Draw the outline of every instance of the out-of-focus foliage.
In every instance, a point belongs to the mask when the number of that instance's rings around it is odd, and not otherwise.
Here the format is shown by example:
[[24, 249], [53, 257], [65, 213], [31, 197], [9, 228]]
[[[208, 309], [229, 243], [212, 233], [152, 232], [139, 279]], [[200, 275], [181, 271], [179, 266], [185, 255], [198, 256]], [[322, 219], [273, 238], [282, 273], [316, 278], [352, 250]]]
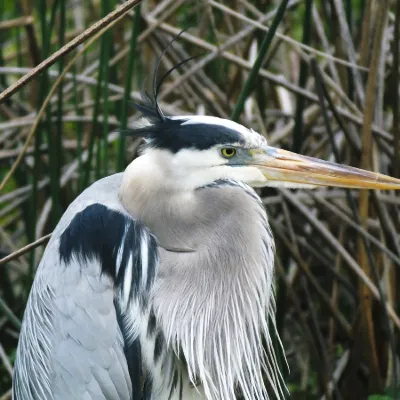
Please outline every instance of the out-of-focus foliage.
[[[0, 259], [51, 232], [64, 211], [78, 193], [98, 178], [122, 170], [136, 156], [139, 142], [115, 132], [139, 118], [130, 101], [139, 101], [142, 86], [150, 83], [156, 59], [169, 40], [183, 28], [188, 29], [166, 54], [161, 63], [161, 74], [183, 59], [196, 54], [201, 57], [172, 73], [160, 92], [161, 105], [167, 114], [203, 113], [230, 118], [266, 32], [280, 3], [276, 0], [186, 0], [145, 1], [92, 45], [76, 62], [52, 97], [18, 166], [0, 193]], [[399, 381], [399, 292], [400, 240], [399, 198], [393, 193], [370, 193], [366, 213], [358, 207], [360, 192], [321, 188], [313, 191], [261, 190], [277, 243], [276, 271], [277, 319], [291, 373], [281, 366], [293, 399], [392, 399], [394, 384]], [[399, 62], [396, 8], [400, 0], [291, 0], [240, 117], [240, 122], [267, 136], [269, 144], [329, 160], [339, 159], [343, 163], [358, 166], [367, 161], [369, 168], [400, 178]], [[116, 0], [1, 0], [0, 5], [0, 92], [119, 5]], [[81, 47], [77, 47], [0, 104], [0, 180], [4, 179], [19, 155], [41, 107], [57, 77]], [[10, 376], [18, 338], [18, 322], [22, 317], [30, 286], [44, 246], [0, 265], [0, 398], [11, 386]], [[360, 155], [372, 129], [372, 143], [366, 159]], [[316, 61], [325, 90], [318, 86], [312, 60]], [[377, 289], [378, 283], [382, 289], [384, 301]]]

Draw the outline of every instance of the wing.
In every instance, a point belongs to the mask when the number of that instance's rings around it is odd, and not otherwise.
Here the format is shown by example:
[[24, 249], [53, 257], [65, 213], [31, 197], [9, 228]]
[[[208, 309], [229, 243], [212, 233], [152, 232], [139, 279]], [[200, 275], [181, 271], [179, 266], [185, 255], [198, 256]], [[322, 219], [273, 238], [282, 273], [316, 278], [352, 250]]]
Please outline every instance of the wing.
[[69, 219], [62, 232], [50, 242], [37, 273], [25, 314], [18, 347], [13, 386], [15, 399], [103, 399], [111, 400], [142, 399], [143, 386], [140, 343], [137, 337], [141, 316], [141, 309], [145, 309], [158, 264], [158, 253], [156, 241], [147, 228], [121, 211], [96, 202], [88, 205]]

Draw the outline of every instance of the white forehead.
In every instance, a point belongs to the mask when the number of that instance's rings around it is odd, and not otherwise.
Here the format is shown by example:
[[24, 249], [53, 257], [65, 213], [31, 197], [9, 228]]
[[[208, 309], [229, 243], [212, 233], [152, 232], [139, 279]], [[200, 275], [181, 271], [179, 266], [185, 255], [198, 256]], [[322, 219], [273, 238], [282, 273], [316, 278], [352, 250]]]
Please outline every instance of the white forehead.
[[266, 139], [261, 135], [251, 129], [249, 129], [244, 126], [240, 124], [230, 120], [212, 116], [192, 115], [185, 116], [179, 116], [169, 117], [172, 119], [188, 119], [182, 125], [206, 124], [213, 125], [218, 125], [229, 129], [234, 130], [240, 133], [248, 146], [256, 146], [266, 145]]
[[192, 116], [187, 116], [188, 120], [181, 125], [202, 124], [219, 125], [239, 132], [245, 137], [249, 135], [250, 132], [251, 131], [242, 125], [230, 120], [211, 116], [205, 116], [196, 115]]

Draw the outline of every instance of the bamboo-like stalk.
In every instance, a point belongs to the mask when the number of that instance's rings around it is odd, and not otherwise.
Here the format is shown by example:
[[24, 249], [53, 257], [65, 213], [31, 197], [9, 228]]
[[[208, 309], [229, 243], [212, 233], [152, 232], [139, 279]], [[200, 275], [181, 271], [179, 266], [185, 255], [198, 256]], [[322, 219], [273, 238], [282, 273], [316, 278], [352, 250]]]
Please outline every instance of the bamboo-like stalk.
[[[135, 61], [137, 58], [137, 53], [136, 55], [138, 38], [140, 31], [140, 6], [138, 6], [135, 11], [135, 15], [132, 27], [129, 51], [125, 76], [124, 94], [122, 103], [121, 116], [121, 133], [127, 128], [128, 113], [128, 109], [130, 102], [130, 96], [132, 85], [133, 75], [135, 71]], [[119, 140], [117, 162], [117, 171], [122, 171], [125, 166], [125, 135], [122, 133]]]
[[244, 85], [243, 89], [239, 96], [238, 100], [230, 118], [235, 121], [238, 120], [241, 113], [243, 109], [245, 101], [250, 94], [254, 87], [254, 83], [260, 69], [265, 56], [272, 42], [272, 40], [277, 29], [284, 16], [284, 13], [289, 2], [289, 0], [282, 0], [270, 28], [266, 34], [261, 44], [259, 53], [255, 62]]
[[[375, 35], [373, 41], [370, 68], [367, 85], [364, 112], [364, 122], [362, 132], [362, 150], [360, 167], [364, 169], [370, 169], [372, 165], [371, 161], [372, 151], [372, 134], [371, 127], [374, 115], [375, 98], [378, 74], [379, 61], [382, 53], [382, 41], [385, 27], [385, 23], [389, 9], [389, 0], [383, 0], [379, 7], [379, 12], [376, 18]], [[374, 327], [372, 309], [372, 296], [364, 284], [360, 283], [359, 290], [361, 313], [360, 329], [366, 334], [366, 339], [362, 346], [362, 351], [366, 357], [371, 371], [370, 390], [378, 392], [382, 390], [382, 379], [375, 339]], [[360, 192], [359, 207], [359, 212], [362, 226], [366, 227], [366, 223], [369, 213], [369, 192], [364, 190]], [[364, 243], [360, 238], [358, 243], [357, 259], [359, 264], [367, 276], [371, 276], [370, 268]]]
[[[63, 134], [63, 124], [62, 119], [64, 103], [63, 92], [63, 83], [62, 81], [58, 89], [57, 108], [57, 120], [55, 130], [55, 136], [54, 140], [55, 144], [53, 151], [55, 155], [54, 166], [55, 170], [54, 177], [54, 185], [53, 183], [54, 190], [52, 212], [52, 225], [54, 228], [62, 214], [61, 198], [60, 187], [61, 169], [63, 162], [62, 142]], [[65, 44], [66, 24], [66, 10], [67, 4], [65, 0], [58, 0], [59, 5], [58, 45], [60, 48]], [[61, 76], [65, 64], [64, 59], [62, 56], [58, 61], [58, 71]], [[56, 2], [52, 6], [55, 11], [55, 6]], [[54, 132], [50, 132], [50, 136], [52, 136]]]
[[372, 6], [373, 0], [366, 0], [365, 4], [362, 30], [362, 34], [360, 50], [360, 64], [366, 66], [369, 54], [370, 46], [370, 40], [371, 18]]
[[[393, 125], [394, 143], [394, 155], [393, 159], [394, 169], [394, 176], [400, 177], [400, 105], [399, 92], [397, 89], [400, 85], [400, 51], [399, 47], [400, 39], [400, 24], [396, 23], [394, 27], [394, 38], [392, 46], [393, 60], [392, 81], [393, 79], [392, 92]], [[400, 0], [396, 1], [395, 21], [400, 21]]]
[[[108, 86], [107, 82], [109, 81], [110, 74], [109, 61], [112, 55], [113, 40], [112, 33], [108, 30], [103, 36], [101, 40], [102, 53], [102, 57], [100, 60], [100, 65], [104, 66], [102, 70], [102, 77], [99, 73], [99, 79], [101, 79], [103, 103], [103, 108], [102, 112], [103, 116], [102, 131], [102, 140], [101, 153], [99, 150], [98, 155], [102, 154], [102, 166], [99, 165], [99, 175], [96, 177], [99, 178], [107, 175], [108, 171], [109, 156], [108, 155], [108, 143], [107, 139], [109, 128], [109, 121], [108, 123], [110, 106], [108, 99], [109, 95]], [[110, 12], [113, 6], [114, 0], [102, 0], [102, 6], [103, 14], [106, 15]], [[95, 116], [97, 122], [97, 115], [96, 117]]]
[[[303, 113], [305, 104], [303, 96], [298, 96], [297, 99], [295, 117], [295, 126], [293, 132], [293, 137], [292, 148], [294, 152], [299, 152], [301, 148], [302, 143], [304, 139], [304, 126]], [[303, 39], [302, 41], [304, 45], [308, 46], [310, 42], [311, 38], [312, 16], [313, 0], [306, 0], [305, 5], [305, 16], [303, 22]], [[308, 64], [305, 60], [301, 60], [300, 65], [300, 69], [298, 81], [298, 87], [305, 88], [308, 76]]]

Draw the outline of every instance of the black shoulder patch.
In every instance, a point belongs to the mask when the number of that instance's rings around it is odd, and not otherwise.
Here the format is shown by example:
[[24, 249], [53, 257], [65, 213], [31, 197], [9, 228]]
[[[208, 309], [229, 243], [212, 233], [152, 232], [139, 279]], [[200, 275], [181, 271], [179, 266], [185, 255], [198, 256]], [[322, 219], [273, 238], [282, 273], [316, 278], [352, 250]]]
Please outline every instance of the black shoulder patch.
[[[89, 206], [75, 215], [69, 225], [61, 235], [59, 248], [61, 261], [68, 265], [75, 257], [81, 265], [81, 269], [89, 261], [98, 261], [101, 269], [98, 273], [105, 273], [113, 279], [116, 291], [121, 295], [115, 296], [114, 305], [119, 326], [124, 339], [124, 351], [131, 380], [133, 400], [139, 400], [150, 399], [151, 379], [143, 388], [143, 381], [144, 377], [142, 364], [141, 349], [139, 338], [129, 338], [129, 330], [125, 320], [125, 313], [127, 305], [133, 299], [138, 299], [140, 306], [146, 306], [148, 298], [149, 290], [155, 278], [158, 261], [158, 249], [155, 237], [150, 232], [143, 224], [103, 205], [97, 203]], [[125, 288], [124, 282], [128, 279], [131, 284], [129, 288]]]
[[174, 153], [186, 148], [194, 148], [200, 150], [205, 150], [219, 144], [223, 144], [244, 143], [245, 141], [240, 132], [221, 125], [202, 123], [184, 124], [188, 119], [176, 119], [166, 118], [165, 122], [156, 122], [147, 126], [133, 130], [133, 134], [147, 138], [151, 140], [151, 146], [169, 150]]
[[[89, 206], [82, 211], [77, 213], [60, 237], [60, 259], [67, 264], [75, 257], [83, 263], [93, 259], [98, 260], [101, 266], [101, 272], [106, 274], [113, 278], [117, 289], [123, 290], [123, 282], [127, 278], [126, 274], [130, 272], [133, 276], [129, 278], [132, 283], [130, 289], [129, 298], [135, 298], [140, 295], [141, 300], [145, 300], [146, 295], [154, 280], [158, 261], [158, 250], [156, 239], [144, 225], [124, 215], [101, 204], [96, 203]], [[146, 281], [142, 282], [142, 275], [146, 275]], [[147, 265], [143, 265], [143, 259], [147, 259]], [[132, 263], [132, 268], [128, 268], [128, 263]], [[141, 273], [146, 268], [146, 274]], [[141, 246], [144, 240], [145, 245]]]
[[125, 231], [125, 226], [129, 223], [124, 215], [108, 208], [101, 204], [94, 204], [89, 206], [82, 211], [77, 213], [61, 236], [60, 241], [60, 257], [65, 263], [69, 263], [74, 255], [83, 261], [95, 258], [101, 262], [102, 267], [102, 271], [108, 273], [110, 276], [115, 277], [115, 268], [118, 249], [122, 244]]

